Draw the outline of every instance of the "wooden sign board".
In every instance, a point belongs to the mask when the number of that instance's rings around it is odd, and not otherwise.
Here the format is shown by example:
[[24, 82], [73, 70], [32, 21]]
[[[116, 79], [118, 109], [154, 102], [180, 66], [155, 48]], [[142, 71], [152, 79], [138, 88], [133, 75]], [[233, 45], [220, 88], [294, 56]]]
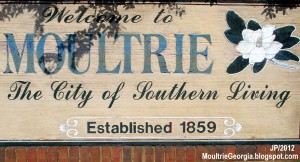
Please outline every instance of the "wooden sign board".
[[298, 46], [299, 38], [299, 16], [300, 12], [298, 8], [289, 9], [286, 14], [278, 13], [265, 13], [266, 7], [262, 5], [226, 4], [211, 5], [193, 4], [151, 4], [136, 3], [128, 4], [1, 4], [0, 47], [0, 70], [1, 108], [0, 137], [1, 141], [28, 140], [41, 141], [45, 140], [86, 141], [179, 141], [224, 140], [299, 140], [300, 93], [299, 86], [300, 77], [299, 66], [300, 46]]

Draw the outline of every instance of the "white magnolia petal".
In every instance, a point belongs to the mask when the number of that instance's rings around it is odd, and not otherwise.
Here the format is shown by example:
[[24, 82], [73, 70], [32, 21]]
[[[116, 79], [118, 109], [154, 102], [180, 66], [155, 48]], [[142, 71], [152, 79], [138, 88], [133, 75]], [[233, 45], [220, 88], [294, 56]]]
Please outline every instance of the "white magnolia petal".
[[243, 40], [248, 41], [250, 41], [253, 33], [253, 30], [248, 29], [244, 29], [242, 32]]
[[254, 63], [263, 61], [264, 57], [265, 59], [266, 52], [264, 48], [262, 47], [258, 48], [256, 48], [251, 51], [249, 59], [249, 61], [252, 65]]
[[242, 53], [242, 58], [247, 59], [249, 59], [250, 55], [250, 53], [244, 53], [243, 55]]
[[274, 58], [276, 54], [266, 54], [265, 57], [266, 59], [270, 59]]
[[260, 28], [259, 30], [254, 31], [251, 38], [253, 42], [255, 42], [256, 43], [259, 37], [262, 37], [262, 33]]
[[266, 53], [270, 55], [274, 55], [278, 53], [281, 48], [282, 48], [283, 44], [280, 43], [276, 41], [272, 42], [272, 43], [269, 48], [266, 49]]
[[255, 44], [251, 42], [245, 41], [240, 41], [238, 45], [236, 46], [236, 50], [241, 53], [243, 54], [245, 53], [249, 53], [255, 48]]
[[273, 31], [275, 30], [275, 26], [273, 25], [266, 25], [262, 27], [262, 35], [263, 39], [267, 37], [269, 37], [273, 35]]
[[265, 38], [262, 40], [262, 44], [265, 49], [269, 48], [274, 40], [275, 39], [275, 35], [272, 35], [272, 36]]

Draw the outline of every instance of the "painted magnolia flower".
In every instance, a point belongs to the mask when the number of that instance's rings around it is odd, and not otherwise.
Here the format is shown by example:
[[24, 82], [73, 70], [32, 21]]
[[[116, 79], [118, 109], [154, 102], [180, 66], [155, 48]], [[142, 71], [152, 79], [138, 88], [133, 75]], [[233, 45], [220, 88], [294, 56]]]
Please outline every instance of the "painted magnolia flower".
[[233, 11], [228, 11], [226, 15], [226, 20], [229, 27], [230, 28], [223, 32], [228, 41], [236, 45], [236, 49], [241, 55], [237, 56], [228, 66], [226, 72], [229, 74], [236, 74], [247, 68], [249, 64], [253, 65], [252, 69], [254, 73], [258, 73], [264, 68], [268, 61], [277, 66], [282, 68], [295, 69], [300, 69], [300, 66], [294, 65], [290, 65], [283, 62], [290, 61], [294, 61], [299, 62], [300, 60], [298, 56], [293, 53], [290, 49], [296, 45], [300, 42], [300, 38], [292, 35], [296, 29], [294, 25], [288, 25], [281, 27], [275, 29], [275, 26], [271, 25], [267, 25], [262, 27], [259, 23], [253, 20], [249, 20], [247, 24], [245, 22], [240, 16]]
[[269, 60], [270, 59], [274, 58], [275, 56], [280, 50], [283, 46], [283, 44], [274, 40], [276, 36], [273, 33], [275, 29], [275, 26], [271, 25], [268, 25], [264, 26], [260, 29], [254, 31], [249, 29], [243, 29], [242, 34], [243, 40], [239, 42], [237, 46], [236, 45], [236, 50], [241, 53], [243, 58], [245, 59], [249, 59], [249, 63], [252, 64], [259, 62], [262, 62], [265, 58]]

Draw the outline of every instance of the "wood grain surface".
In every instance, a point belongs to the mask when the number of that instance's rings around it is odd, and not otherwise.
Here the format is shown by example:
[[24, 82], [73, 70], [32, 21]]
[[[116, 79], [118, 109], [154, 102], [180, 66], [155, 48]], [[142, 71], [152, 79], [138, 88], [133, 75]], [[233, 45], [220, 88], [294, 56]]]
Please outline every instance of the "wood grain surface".
[[[128, 117], [154, 117], [153, 121], [160, 122], [156, 117], [231, 117], [242, 126], [242, 130], [226, 140], [243, 139], [299, 139], [299, 110], [300, 98], [299, 83], [300, 75], [299, 70], [281, 68], [269, 62], [261, 72], [254, 74], [251, 66], [240, 73], [232, 75], [226, 73], [227, 66], [241, 53], [236, 51], [236, 45], [229, 42], [224, 35], [224, 31], [229, 28], [226, 21], [226, 15], [227, 11], [233, 11], [247, 22], [252, 19], [263, 25], [271, 24], [277, 27], [293, 25], [297, 28], [292, 35], [299, 37], [299, 16], [300, 12], [298, 8], [287, 10], [286, 14], [276, 14], [276, 17], [271, 18], [262, 13], [266, 7], [230, 3], [225, 5], [177, 5], [186, 11], [181, 16], [176, 14], [176, 10], [169, 10], [168, 6], [160, 6], [156, 4], [134, 4], [133, 8], [128, 9], [122, 5], [112, 6], [108, 5], [97, 6], [97, 10], [104, 10], [115, 7], [118, 14], [132, 16], [141, 14], [142, 20], [137, 23], [119, 23], [115, 29], [109, 28], [109, 23], [98, 23], [95, 28], [89, 23], [64, 22], [58, 23], [56, 19], [46, 23], [47, 18], [43, 19], [40, 24], [36, 23], [42, 18], [42, 9], [46, 8], [48, 4], [38, 4], [28, 7], [21, 7], [16, 4], [10, 6], [12, 11], [2, 12], [0, 17], [4, 17], [0, 25], [0, 104], [0, 140], [98, 140], [88, 137], [101, 136], [97, 134], [87, 135], [85, 125], [88, 119], [79, 120], [80, 139], [72, 139], [59, 130], [59, 126], [66, 123], [70, 117], [112, 117], [111, 122]], [[68, 66], [68, 53], [67, 42], [65, 42], [65, 59], [61, 70], [52, 75], [45, 74], [39, 66], [36, 54], [38, 42], [43, 34], [51, 32], [56, 33], [63, 41], [67, 40], [66, 34], [71, 34], [80, 31], [95, 34], [98, 30], [110, 35], [106, 40], [106, 65], [108, 70], [113, 70], [120, 62], [120, 69], [117, 74], [105, 73], [97, 73], [99, 63], [98, 58], [99, 38], [93, 39], [90, 54], [90, 66], [87, 72], [80, 75], [72, 73]], [[169, 90], [176, 84], [181, 85], [186, 82], [185, 91], [218, 91], [218, 98], [214, 100], [148, 100], [144, 98], [139, 100], [134, 100], [132, 95], [137, 94], [137, 85], [143, 81], [153, 81], [152, 91]], [[281, 100], [253, 100], [249, 99], [241, 100], [228, 100], [227, 96], [231, 96], [230, 85], [236, 81], [243, 81], [252, 87], [247, 90], [263, 91], [268, 84], [267, 91], [290, 91], [290, 97], [280, 109], [275, 106]], [[4, 33], [9, 33], [13, 34], [20, 53], [27, 33], [34, 33], [34, 66], [36, 73], [25, 73], [27, 64], [27, 50], [25, 47], [19, 73], [17, 73], [10, 51], [8, 61], [13, 74], [3, 73], [7, 65], [7, 42]], [[166, 60], [166, 66], [170, 73], [161, 73], [156, 55], [151, 55], [151, 64], [153, 73], [143, 73], [144, 65], [144, 52], [145, 38], [144, 34], [161, 34], [166, 38], [167, 46], [165, 50], [160, 53]], [[87, 102], [83, 108], [78, 108], [78, 104], [83, 100], [57, 100], [53, 98], [53, 92], [50, 85], [55, 81], [68, 81], [68, 86], [82, 84], [83, 89], [92, 91], [93, 98]], [[211, 44], [205, 39], [199, 37], [197, 45], [199, 52], [208, 47], [208, 59], [200, 55], [197, 57], [199, 70], [204, 70], [213, 62], [211, 73], [202, 73], [196, 74], [188, 73], [190, 66], [190, 34], [210, 34]], [[26, 81], [31, 82], [30, 89], [34, 91], [41, 90], [43, 97], [39, 100], [9, 100], [8, 95], [12, 93], [10, 88], [15, 81]], [[114, 44], [114, 35], [117, 30], [119, 34], [139, 34], [141, 43], [132, 37], [131, 46], [131, 63], [132, 73], [124, 73], [124, 38], [120, 37]], [[53, 54], [45, 64], [51, 69], [56, 67], [57, 44], [50, 35], [45, 42], [45, 54]], [[182, 63], [184, 73], [174, 73], [176, 66], [176, 42], [174, 34], [183, 34]], [[120, 98], [114, 102], [112, 108], [107, 108], [111, 100], [102, 100], [101, 95], [106, 91], [115, 91], [118, 85], [124, 81], [125, 85], [119, 94]], [[162, 8], [166, 11], [165, 15], [173, 15], [173, 21], [168, 23], [159, 22], [154, 24], [153, 20]], [[78, 59], [77, 66], [82, 71], [87, 68], [89, 58], [86, 51], [83, 49], [77, 53], [82, 53]], [[216, 121], [221, 127], [215, 134], [205, 134], [203, 139], [217, 140], [222, 139], [224, 127], [223, 121]], [[57, 6], [60, 11], [65, 7], [73, 14], [83, 4], [62, 4]], [[170, 135], [140, 134], [128, 134], [124, 136], [167, 137]], [[178, 132], [173, 136], [181, 136], [180, 140], [188, 140], [185, 136], [193, 136], [198, 139], [199, 134], [188, 135]], [[151, 47], [154, 52], [159, 46], [157, 38], [153, 37]], [[295, 54], [300, 56], [300, 45], [289, 49]], [[95, 9], [91, 7], [87, 10], [86, 15], [94, 13]], [[107, 137], [118, 137], [123, 135], [116, 135], [106, 134]], [[288, 63], [298, 65], [297, 61]], [[147, 119], [141, 119], [137, 121], [147, 121]], [[5, 3], [0, 8], [6, 8]], [[154, 152], [150, 148], [147, 152]], [[14, 11], [14, 7], [20, 9]], [[172, 136], [167, 140], [173, 140]], [[181, 153], [182, 149], [176, 152]], [[13, 16], [8, 14], [13, 12]]]

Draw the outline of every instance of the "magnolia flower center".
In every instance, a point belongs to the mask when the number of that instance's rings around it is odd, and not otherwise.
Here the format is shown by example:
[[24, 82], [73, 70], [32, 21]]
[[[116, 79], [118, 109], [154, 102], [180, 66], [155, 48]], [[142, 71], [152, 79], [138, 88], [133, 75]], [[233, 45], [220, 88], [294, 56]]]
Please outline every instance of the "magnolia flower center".
[[258, 37], [256, 43], [256, 47], [262, 47], [262, 37], [260, 37], [262, 36]]

